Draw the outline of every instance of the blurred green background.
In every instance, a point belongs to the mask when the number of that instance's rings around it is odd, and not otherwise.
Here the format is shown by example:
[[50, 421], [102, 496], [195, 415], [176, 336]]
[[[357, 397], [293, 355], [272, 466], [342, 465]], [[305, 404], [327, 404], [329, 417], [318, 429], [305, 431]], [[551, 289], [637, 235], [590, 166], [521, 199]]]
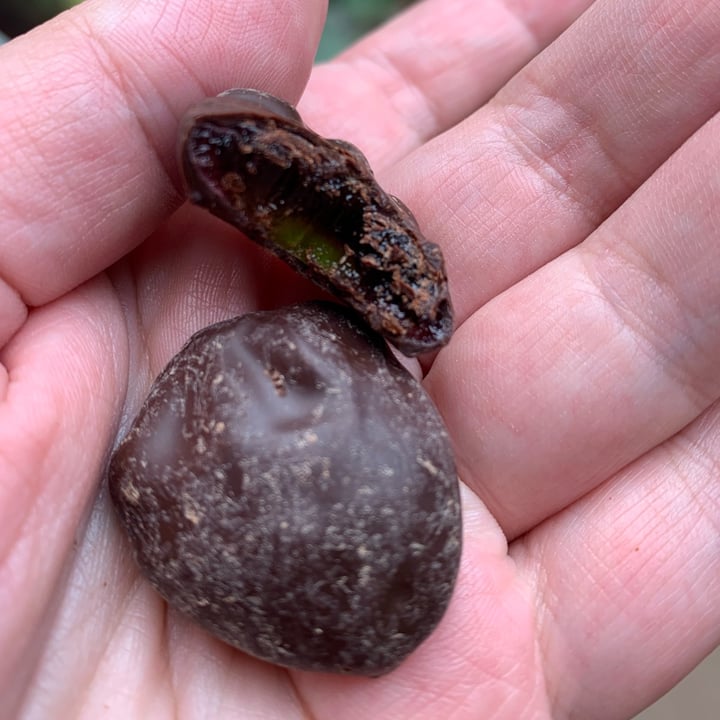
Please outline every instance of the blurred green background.
[[318, 61], [331, 58], [359, 37], [385, 20], [411, 4], [414, 0], [329, 0], [328, 16], [326, 25], [317, 57]]
[[[331, 58], [357, 38], [413, 2], [413, 0], [329, 0], [328, 20], [317, 57], [318, 61]], [[81, 2], [81, 0], [0, 0], [0, 32], [11, 37], [22, 33], [66, 9]]]

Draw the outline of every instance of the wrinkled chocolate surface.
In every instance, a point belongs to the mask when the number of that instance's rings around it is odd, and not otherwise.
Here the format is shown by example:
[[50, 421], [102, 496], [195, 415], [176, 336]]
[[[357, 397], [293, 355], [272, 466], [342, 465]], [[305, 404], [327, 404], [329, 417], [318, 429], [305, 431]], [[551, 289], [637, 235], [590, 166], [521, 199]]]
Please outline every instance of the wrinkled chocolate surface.
[[126, 438], [113, 455], [109, 473], [110, 491], [142, 570], [169, 603], [227, 642], [262, 659], [295, 668], [376, 676], [394, 668], [429, 635], [444, 613], [454, 585], [460, 554], [460, 507], [455, 469], [446, 431], [430, 399], [374, 333], [368, 332], [349, 311], [327, 303], [308, 303], [222, 322], [198, 332], [160, 375]]

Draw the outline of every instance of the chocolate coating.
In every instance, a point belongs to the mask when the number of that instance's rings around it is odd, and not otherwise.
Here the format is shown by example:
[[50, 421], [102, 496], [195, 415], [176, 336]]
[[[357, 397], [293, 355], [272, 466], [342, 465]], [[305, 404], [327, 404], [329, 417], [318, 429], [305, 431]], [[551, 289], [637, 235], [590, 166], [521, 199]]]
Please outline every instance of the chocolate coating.
[[221, 322], [197, 333], [159, 376], [132, 427], [112, 457], [109, 473], [110, 493], [130, 538], [138, 564], [169, 603], [233, 646], [272, 663], [296, 668], [377, 676], [394, 668], [429, 635], [447, 608], [456, 576], [460, 553], [460, 507], [455, 468], [446, 431], [429, 397], [389, 352], [380, 338], [364, 329], [348, 311], [327, 303], [309, 303]]
[[180, 162], [189, 198], [233, 225], [359, 312], [368, 324], [409, 356], [436, 349], [448, 342], [452, 332], [453, 318], [443, 258], [439, 247], [424, 238], [409, 208], [379, 187], [365, 157], [355, 146], [340, 140], [324, 139], [305, 126], [294, 108], [276, 97], [250, 89], [237, 89], [206, 100], [188, 111], [179, 127]]

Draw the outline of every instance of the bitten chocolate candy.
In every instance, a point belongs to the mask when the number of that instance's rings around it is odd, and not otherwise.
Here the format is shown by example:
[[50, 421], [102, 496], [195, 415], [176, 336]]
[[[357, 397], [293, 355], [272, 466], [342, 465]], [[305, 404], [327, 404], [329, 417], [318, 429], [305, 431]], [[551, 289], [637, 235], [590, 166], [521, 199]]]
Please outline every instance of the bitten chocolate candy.
[[460, 554], [460, 508], [456, 474], [447, 434], [429, 397], [388, 351], [382, 340], [359, 324], [349, 312], [329, 303], [308, 303], [222, 322], [198, 332], [159, 376], [132, 427], [111, 460], [109, 478], [111, 494], [142, 570], [169, 603], [227, 642], [271, 663], [302, 669], [378, 675], [393, 669], [430, 634], [444, 613], [454, 585]]
[[182, 121], [179, 134], [181, 166], [189, 199], [230, 223], [359, 312], [368, 324], [409, 356], [436, 349], [448, 342], [452, 332], [453, 316], [443, 258], [439, 247], [424, 238], [412, 213], [399, 200], [381, 190], [363, 154], [348, 142], [323, 138], [304, 125], [294, 108], [276, 97], [250, 89], [238, 89], [191, 107]]

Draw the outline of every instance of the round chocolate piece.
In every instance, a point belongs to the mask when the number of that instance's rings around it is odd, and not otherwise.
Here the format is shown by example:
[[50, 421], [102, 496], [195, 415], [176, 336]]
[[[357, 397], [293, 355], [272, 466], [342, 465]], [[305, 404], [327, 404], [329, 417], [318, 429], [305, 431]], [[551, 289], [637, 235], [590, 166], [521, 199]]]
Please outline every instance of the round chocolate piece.
[[141, 569], [169, 603], [230, 644], [266, 661], [294, 668], [377, 676], [394, 668], [431, 633], [445, 611], [456, 577], [460, 552], [460, 508], [457, 479], [448, 437], [432, 402], [412, 376], [396, 361], [379, 336], [365, 329], [350, 312], [328, 303], [308, 303], [222, 322], [198, 332], [161, 373], [128, 434], [112, 457], [109, 474], [110, 491]]

